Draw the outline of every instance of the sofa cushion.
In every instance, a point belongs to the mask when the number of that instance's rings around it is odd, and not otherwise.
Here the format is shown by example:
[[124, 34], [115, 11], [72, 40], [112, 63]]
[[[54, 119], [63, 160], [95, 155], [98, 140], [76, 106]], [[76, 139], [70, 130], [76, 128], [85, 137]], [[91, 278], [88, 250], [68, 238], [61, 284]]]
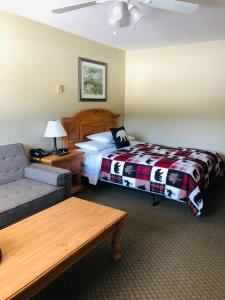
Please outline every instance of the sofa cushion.
[[29, 163], [27, 158], [25, 154], [24, 148], [22, 144], [11, 144], [13, 145], [0, 146], [0, 185], [24, 178], [24, 168], [27, 167]]
[[34, 181], [27, 179], [22, 179], [20, 180], [19, 180], [2, 185], [0, 185], [0, 213], [11, 209], [17, 207], [34, 199], [39, 198], [43, 196], [51, 193], [59, 189], [58, 187], [52, 186], [42, 183]]
[[68, 180], [68, 175], [72, 173], [68, 170], [56, 167], [37, 163], [34, 163], [30, 165], [31, 166], [25, 168], [24, 173], [25, 178], [45, 183], [50, 185], [57, 186], [65, 186], [65, 185]]

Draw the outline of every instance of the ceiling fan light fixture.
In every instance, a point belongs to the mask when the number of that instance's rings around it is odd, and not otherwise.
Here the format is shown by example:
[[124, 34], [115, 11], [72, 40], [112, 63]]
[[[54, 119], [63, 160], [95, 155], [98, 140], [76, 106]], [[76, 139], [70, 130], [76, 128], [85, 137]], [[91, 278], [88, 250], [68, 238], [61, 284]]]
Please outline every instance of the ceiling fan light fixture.
[[123, 16], [120, 20], [113, 18], [109, 18], [108, 20], [108, 24], [112, 26], [113, 27], [119, 28], [126, 27], [130, 25], [130, 17], [129, 15], [127, 16]]
[[146, 4], [151, 4], [153, 2], [150, 0], [142, 0], [141, 3]]
[[108, 24], [114, 27], [125, 27], [130, 25], [130, 14], [128, 8], [128, 3], [124, 1], [115, 1], [109, 8], [109, 15]]
[[[83, 2], [68, 6], [52, 10], [52, 12], [58, 14], [65, 13], [71, 11], [80, 9], [98, 4], [102, 4], [108, 2], [115, 1], [109, 6], [108, 13], [108, 24], [114, 27], [120, 28], [123, 27], [127, 27], [131, 26], [131, 28], [135, 29], [135, 25], [142, 19], [143, 15], [137, 6], [130, 0], [87, 0]], [[184, 0], [134, 0], [139, 3], [146, 5], [150, 7], [173, 12], [187, 14], [191, 14], [197, 11], [200, 5], [193, 3], [187, 2]]]
[[122, 17], [123, 13], [123, 7], [120, 5], [115, 5], [114, 7], [113, 5], [112, 11], [112, 15], [116, 18], [120, 19]]
[[133, 6], [131, 10], [130, 11], [130, 15], [131, 23], [134, 24], [135, 24], [141, 20], [143, 16], [142, 12], [141, 12], [137, 6]]
[[128, 10], [130, 11], [134, 6], [134, 4], [132, 3], [128, 3]]
[[127, 4], [122, 1], [116, 1], [111, 5], [109, 7], [109, 14], [110, 18], [113, 18], [118, 20], [122, 18], [123, 16], [124, 11], [127, 9]]

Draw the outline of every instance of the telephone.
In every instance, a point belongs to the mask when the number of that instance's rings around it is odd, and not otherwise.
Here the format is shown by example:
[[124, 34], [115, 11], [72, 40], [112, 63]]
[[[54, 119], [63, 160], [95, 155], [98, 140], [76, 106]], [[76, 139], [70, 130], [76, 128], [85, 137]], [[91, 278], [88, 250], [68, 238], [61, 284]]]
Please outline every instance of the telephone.
[[69, 154], [68, 149], [69, 148], [59, 148], [58, 151], [57, 155], [60, 156], [66, 155]]
[[49, 155], [49, 152], [46, 151], [42, 149], [38, 148], [39, 149], [32, 149], [30, 150], [30, 154], [32, 157], [41, 158]]

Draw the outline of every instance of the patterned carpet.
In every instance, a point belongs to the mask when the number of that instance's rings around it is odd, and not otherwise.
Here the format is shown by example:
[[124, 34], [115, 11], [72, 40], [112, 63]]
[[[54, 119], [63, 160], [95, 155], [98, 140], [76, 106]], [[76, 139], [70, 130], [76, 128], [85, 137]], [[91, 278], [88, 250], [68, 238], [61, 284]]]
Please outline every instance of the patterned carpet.
[[225, 182], [221, 180], [216, 182], [208, 191], [206, 198], [208, 205], [207, 216], [198, 218], [192, 217], [187, 206], [173, 201], [162, 199], [160, 205], [152, 208], [150, 194], [128, 189], [113, 185], [101, 183], [96, 187], [86, 186], [82, 193], [77, 194], [79, 197], [124, 210], [128, 212], [123, 232], [122, 246], [123, 258], [119, 263], [112, 262], [110, 255], [110, 240], [107, 240], [90, 253], [46, 288], [33, 298], [33, 300], [58, 299], [68, 300], [83, 299], [87, 300], [122, 299], [189, 299], [214, 299], [219, 300], [225, 299]]

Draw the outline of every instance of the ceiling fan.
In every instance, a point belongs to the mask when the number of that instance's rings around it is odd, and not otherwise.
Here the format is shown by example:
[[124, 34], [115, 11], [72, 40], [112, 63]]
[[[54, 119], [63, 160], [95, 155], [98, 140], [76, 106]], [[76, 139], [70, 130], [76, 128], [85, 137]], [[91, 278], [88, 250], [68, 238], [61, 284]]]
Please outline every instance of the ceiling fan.
[[[135, 5], [134, 5], [132, 0], [92, 0], [85, 2], [76, 4], [69, 6], [56, 9], [52, 10], [53, 13], [59, 14], [91, 6], [108, 2], [113, 2], [109, 7], [108, 12], [108, 24], [114, 27], [120, 28], [130, 26], [134, 27], [140, 21], [143, 16], [143, 14], [139, 8]], [[163, 10], [174, 12], [187, 14], [191, 14], [198, 10], [199, 5], [197, 4], [175, 0], [137, 0], [137, 2], [146, 6]]]

